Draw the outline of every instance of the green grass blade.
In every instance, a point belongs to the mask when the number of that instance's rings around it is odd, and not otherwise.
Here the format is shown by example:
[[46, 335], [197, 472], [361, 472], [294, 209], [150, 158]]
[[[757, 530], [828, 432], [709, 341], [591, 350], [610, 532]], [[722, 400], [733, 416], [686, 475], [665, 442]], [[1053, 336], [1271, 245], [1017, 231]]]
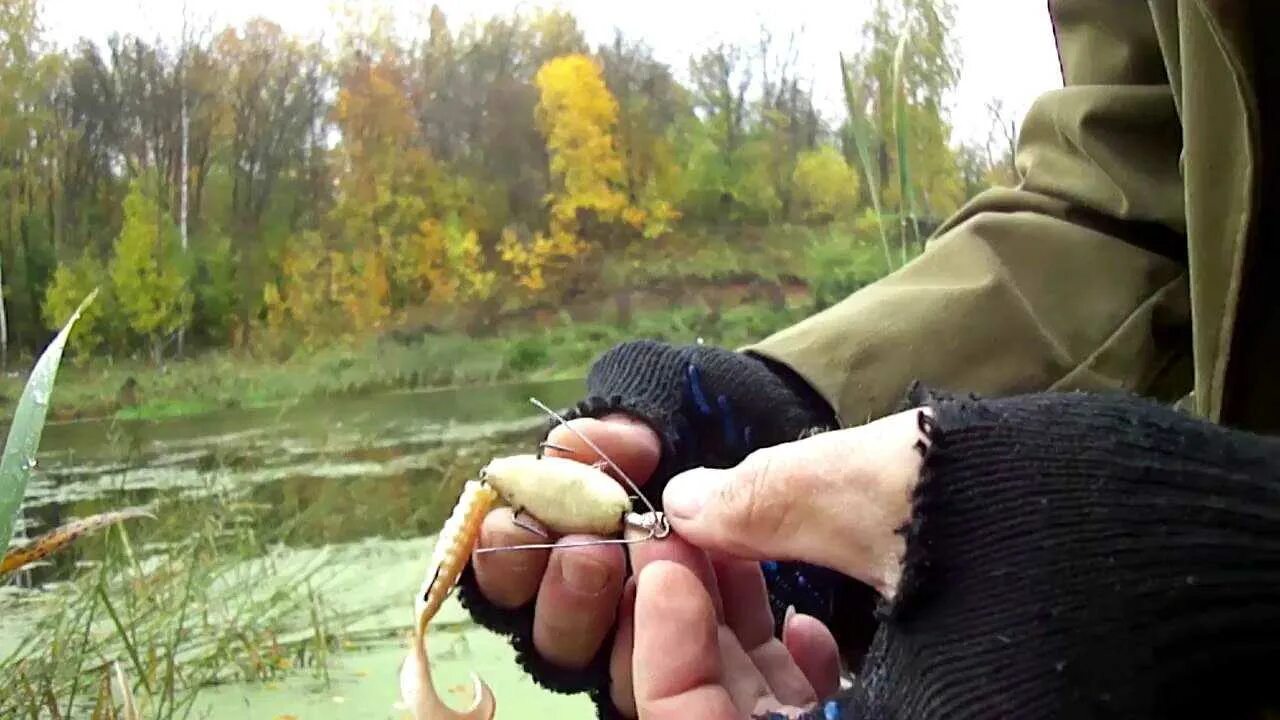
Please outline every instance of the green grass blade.
[[906, 264], [906, 250], [909, 244], [908, 237], [908, 223], [915, 232], [913, 240], [919, 241], [919, 221], [916, 217], [915, 204], [915, 189], [911, 184], [910, 141], [911, 128], [906, 110], [906, 79], [904, 71], [906, 60], [906, 46], [911, 39], [911, 33], [908, 27], [897, 40], [897, 46], [893, 53], [893, 134], [897, 142], [897, 187], [899, 187], [899, 227], [901, 232], [902, 252], [902, 264]]
[[104, 586], [99, 584], [96, 591], [114, 626], [130, 658], [142, 684], [149, 696], [152, 692], [147, 679], [146, 672], [133, 641], [112, 604]]
[[883, 210], [880, 197], [880, 181], [876, 167], [871, 161], [870, 144], [870, 125], [862, 110], [855, 91], [851, 68], [841, 52], [840, 56], [841, 74], [845, 101], [856, 153], [876, 216], [879, 233], [886, 261], [887, 272], [893, 272], [894, 265], [883, 218]]
[[34, 367], [18, 402], [0, 463], [0, 537], [3, 541], [0, 551], [7, 546], [12, 537], [16, 521], [35, 460], [57, 371], [69, 333], [82, 312], [97, 295], [96, 289], [84, 300], [41, 356]]

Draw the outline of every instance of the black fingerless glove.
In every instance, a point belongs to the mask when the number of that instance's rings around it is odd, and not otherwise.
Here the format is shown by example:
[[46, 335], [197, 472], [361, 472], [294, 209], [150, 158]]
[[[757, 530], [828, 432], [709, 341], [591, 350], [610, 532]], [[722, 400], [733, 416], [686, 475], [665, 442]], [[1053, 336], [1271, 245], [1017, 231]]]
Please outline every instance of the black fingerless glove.
[[1216, 427], [1149, 402], [1130, 397], [1045, 394], [987, 402], [917, 395], [913, 403], [933, 406], [937, 421], [925, 424], [923, 477], [915, 496], [902, 584], [896, 601], [880, 609], [884, 621], [853, 688], [810, 711], [813, 720], [900, 720], [1018, 718], [1144, 719], [1258, 717], [1255, 710], [1275, 700], [1275, 670], [1280, 659], [1280, 442]]
[[[662, 452], [658, 468], [643, 489], [645, 496], [660, 508], [663, 488], [671, 477], [693, 467], [733, 467], [755, 449], [792, 441], [812, 432], [833, 429], [837, 421], [831, 408], [808, 384], [786, 368], [760, 357], [704, 345], [678, 346], [643, 339], [620, 344], [599, 357], [588, 372], [586, 397], [563, 415], [568, 419], [624, 413], [647, 423], [661, 439]], [[873, 630], [874, 591], [833, 571], [803, 564], [770, 562], [763, 565], [778, 628], [789, 607], [827, 622], [841, 643], [856, 658], [867, 647]], [[612, 640], [608, 638], [586, 670], [563, 670], [538, 656], [532, 642], [534, 603], [515, 610], [496, 608], [484, 599], [469, 568], [460, 580], [459, 598], [476, 621], [487, 628], [509, 636], [521, 665], [543, 686], [561, 693], [589, 692], [604, 718], [616, 716], [609, 697], [608, 661]]]
[[755, 449], [796, 440], [808, 432], [832, 429], [836, 422], [833, 412], [822, 398], [790, 370], [756, 356], [703, 345], [679, 347], [643, 339], [618, 345], [601, 356], [588, 371], [586, 398], [566, 414], [566, 418], [599, 417], [618, 411], [644, 421], [657, 433], [663, 444], [661, 462], [644, 492], [656, 503], [660, 502], [663, 488], [670, 477], [693, 467], [731, 467]]

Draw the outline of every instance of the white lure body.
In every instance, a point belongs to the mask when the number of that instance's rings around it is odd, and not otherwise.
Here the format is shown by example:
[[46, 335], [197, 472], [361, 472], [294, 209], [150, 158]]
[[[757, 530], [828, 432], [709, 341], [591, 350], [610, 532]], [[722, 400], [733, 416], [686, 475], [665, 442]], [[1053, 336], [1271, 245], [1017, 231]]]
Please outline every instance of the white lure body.
[[584, 533], [612, 536], [621, 534], [625, 515], [631, 510], [631, 501], [626, 490], [610, 476], [598, 468], [565, 458], [527, 454], [493, 459], [481, 472], [480, 477], [514, 508], [525, 511], [556, 533]]

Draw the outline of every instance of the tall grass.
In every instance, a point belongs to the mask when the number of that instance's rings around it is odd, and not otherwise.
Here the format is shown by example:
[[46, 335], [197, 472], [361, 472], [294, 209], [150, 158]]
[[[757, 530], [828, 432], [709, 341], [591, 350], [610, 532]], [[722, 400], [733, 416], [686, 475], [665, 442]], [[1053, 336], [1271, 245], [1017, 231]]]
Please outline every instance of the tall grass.
[[870, 122], [863, 111], [863, 104], [856, 91], [851, 67], [842, 53], [840, 56], [841, 74], [844, 96], [857, 158], [865, 180], [875, 216], [886, 264], [886, 272], [893, 272], [894, 263], [884, 222], [884, 211], [880, 195], [880, 181], [877, 166], [871, 160], [870, 146], [872, 131]]
[[[187, 716], [200, 688], [217, 681], [267, 678], [316, 656], [323, 670], [332, 615], [324, 609], [315, 590], [322, 563], [290, 569], [278, 568], [237, 505], [224, 501], [172, 513], [170, 534], [181, 538], [142, 559], [124, 526], [114, 523], [139, 515], [135, 512], [106, 513], [61, 527], [6, 556], [3, 567], [18, 570], [23, 564], [71, 545], [87, 531], [107, 526], [102, 558], [89, 570], [25, 603], [10, 603], [5, 612], [6, 632], [22, 636], [0, 662], [0, 718], [111, 718], [168, 720]], [[0, 537], [9, 543], [31, 474], [64, 346], [78, 315], [94, 297], [88, 297], [35, 364], [17, 406], [0, 465]], [[307, 618], [301, 627], [293, 618]]]
[[[326, 608], [321, 591], [327, 578], [323, 552], [304, 564], [284, 563], [257, 534], [251, 511], [225, 495], [210, 502], [158, 512], [168, 525], [154, 531], [182, 539], [140, 557], [138, 540], [120, 525], [100, 538], [102, 557], [67, 582], [56, 586], [18, 612], [31, 618], [20, 642], [0, 660], [0, 675], [12, 681], [0, 684], [0, 717], [111, 717], [130, 697], [140, 718], [155, 720], [187, 717], [202, 687], [239, 680], [268, 680], [298, 668], [308, 668], [327, 681], [327, 658], [343, 626], [351, 619]], [[111, 687], [116, 675], [127, 678], [125, 693]]]
[[[911, 23], [908, 22], [896, 45], [893, 63], [893, 125], [897, 151], [897, 174], [899, 185], [899, 218], [902, 265], [907, 263], [909, 246], [920, 241], [920, 236], [915, 190], [910, 177], [909, 124], [906, 101], [906, 90], [904, 70], [905, 55], [911, 35]], [[911, 240], [907, 240], [909, 228], [911, 232]]]
[[890, 246], [889, 235], [885, 222], [887, 215], [880, 192], [882, 179], [872, 156], [872, 147], [876, 140], [873, 127], [865, 112], [865, 100], [860, 93], [852, 65], [841, 54], [839, 59], [844, 97], [852, 138], [859, 167], [865, 180], [876, 219], [887, 271], [890, 272], [907, 263], [915, 245], [923, 243], [920, 230], [917, 189], [912, 181], [910, 153], [910, 119], [907, 103], [907, 87], [905, 73], [906, 54], [912, 37], [912, 23], [907, 21], [895, 47], [892, 68], [892, 126], [896, 155], [895, 170], [899, 193], [898, 224], [899, 260], [896, 266]]

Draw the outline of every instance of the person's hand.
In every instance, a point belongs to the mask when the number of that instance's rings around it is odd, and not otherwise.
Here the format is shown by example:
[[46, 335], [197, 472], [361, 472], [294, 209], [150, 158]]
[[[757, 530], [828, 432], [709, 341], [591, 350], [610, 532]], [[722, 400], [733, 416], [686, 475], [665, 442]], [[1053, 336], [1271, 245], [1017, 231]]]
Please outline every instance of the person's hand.
[[[910, 411], [857, 428], [830, 432], [755, 452], [736, 467], [726, 470], [697, 469], [674, 477], [663, 498], [676, 532], [698, 545], [724, 555], [755, 559], [793, 559], [831, 567], [868, 583], [888, 597], [894, 592], [904, 541], [897, 531], [906, 523], [921, 460], [915, 445], [921, 439], [919, 411]], [[492, 602], [513, 607], [535, 600], [534, 644], [539, 654], [569, 669], [589, 664], [618, 621], [611, 665], [613, 702], [626, 713], [634, 708], [641, 685], [632, 682], [633, 670], [648, 664], [633, 657], [632, 628], [639, 626], [647, 648], [659, 647], [664, 625], [655, 626], [651, 635], [637, 607], [634, 625], [618, 608], [626, 585], [624, 556], [617, 545], [602, 546], [475, 555], [477, 582]], [[638, 483], [644, 483], [658, 460], [657, 438], [647, 426], [619, 415], [601, 420], [573, 420], [574, 428], [585, 433]], [[679, 561], [686, 569], [702, 567], [703, 590], [718, 613], [723, 611], [718, 593], [705, 589], [722, 587], [707, 561], [690, 559], [680, 541], [632, 545], [632, 562], [638, 574], [646, 564], [664, 560]], [[481, 542], [485, 546], [539, 543], [545, 539], [513, 524], [508, 511], [495, 511], [485, 521]], [[811, 640], [815, 650], [796, 650], [791, 661], [816, 673], [826, 641], [814, 638], [831, 636], [815, 619], [798, 616], [784, 631]], [[547, 439], [569, 449], [568, 455], [589, 463], [597, 456], [570, 430], [560, 427]], [[647, 676], [643, 687], [663, 688], [662, 681]], [[677, 602], [674, 590], [665, 601]]]
[[[664, 542], [633, 546], [633, 564], [638, 572], [632, 608], [625, 600], [611, 667], [613, 701], [624, 713], [642, 720], [694, 717], [716, 720], [754, 716], [770, 711], [790, 714], [837, 690], [839, 664], [834, 638], [819, 621], [801, 616], [788, 619], [781, 642], [775, 639], [758, 559], [785, 558], [836, 568], [875, 587], [888, 598], [896, 591], [905, 541], [897, 531], [906, 523], [922, 460], [915, 443], [922, 439], [919, 410], [892, 416], [866, 426], [827, 433], [754, 453], [738, 466], [727, 470], [696, 469], [674, 477], [663, 496], [676, 533]], [[715, 551], [715, 560], [693, 545]]]
[[[756, 357], [710, 346], [676, 346], [646, 340], [620, 343], [596, 360], [588, 374], [584, 403], [593, 404], [600, 419], [579, 418], [571, 421], [573, 428], [557, 427], [546, 438], [549, 443], [569, 448], [568, 452], [551, 449], [547, 452], [591, 464], [601, 458], [576, 433], [586, 434], [640, 486], [652, 482], [656, 471], [661, 481], [682, 469], [698, 465], [725, 466], [739, 461], [751, 448], [786, 442], [813, 428], [830, 427], [836, 419], [823, 400], [788, 371]], [[572, 671], [586, 668], [604, 652], [603, 641], [612, 634], [625, 578], [624, 550], [616, 545], [473, 555], [471, 593], [500, 610], [532, 609], [532, 628], [528, 630], [521, 619], [521, 643], [531, 642], [540, 663]], [[479, 543], [482, 548], [546, 543], [547, 538], [514, 523], [509, 509], [492, 512], [483, 523]], [[557, 539], [563, 544], [587, 539], [580, 536]], [[674, 442], [680, 427], [687, 433], [682, 442]], [[600, 406], [616, 408], [611, 414]]]
[[662, 504], [675, 532], [702, 549], [745, 559], [793, 560], [834, 569], [873, 587], [886, 599], [895, 597], [906, 541], [900, 531], [910, 520], [913, 494], [923, 461], [922, 443], [929, 442], [922, 427], [932, 415], [929, 409], [916, 409], [889, 416], [863, 426], [828, 432], [754, 452], [737, 466], [722, 470], [699, 468], [674, 476], [665, 489]]
[[644, 720], [741, 718], [767, 712], [795, 712], [839, 690], [840, 659], [835, 639], [821, 621], [793, 613], [786, 620], [781, 640], [774, 635], [774, 621], [759, 562], [710, 557], [673, 534], [663, 541], [630, 545], [635, 575], [627, 583], [611, 659], [610, 697], [623, 716]]
[[[477, 586], [489, 601], [501, 607], [516, 608], [535, 600], [533, 639], [536, 652], [554, 664], [569, 669], [583, 668], [593, 659], [614, 627], [626, 577], [624, 550], [616, 544], [569, 548], [472, 555]], [[571, 421], [574, 429], [586, 435], [638, 484], [646, 483], [657, 466], [661, 452], [659, 438], [646, 424], [622, 415], [613, 415], [598, 419], [583, 418]], [[516, 524], [508, 508], [492, 511], [483, 522], [478, 547], [494, 547], [546, 543], [547, 539]], [[548, 435], [547, 442], [568, 449], [568, 453], [551, 447], [546, 454], [568, 457], [588, 464], [600, 457], [571, 429], [559, 426]], [[556, 538], [561, 542], [578, 542], [591, 536]], [[520, 517], [521, 524], [530, 524], [528, 517]]]

